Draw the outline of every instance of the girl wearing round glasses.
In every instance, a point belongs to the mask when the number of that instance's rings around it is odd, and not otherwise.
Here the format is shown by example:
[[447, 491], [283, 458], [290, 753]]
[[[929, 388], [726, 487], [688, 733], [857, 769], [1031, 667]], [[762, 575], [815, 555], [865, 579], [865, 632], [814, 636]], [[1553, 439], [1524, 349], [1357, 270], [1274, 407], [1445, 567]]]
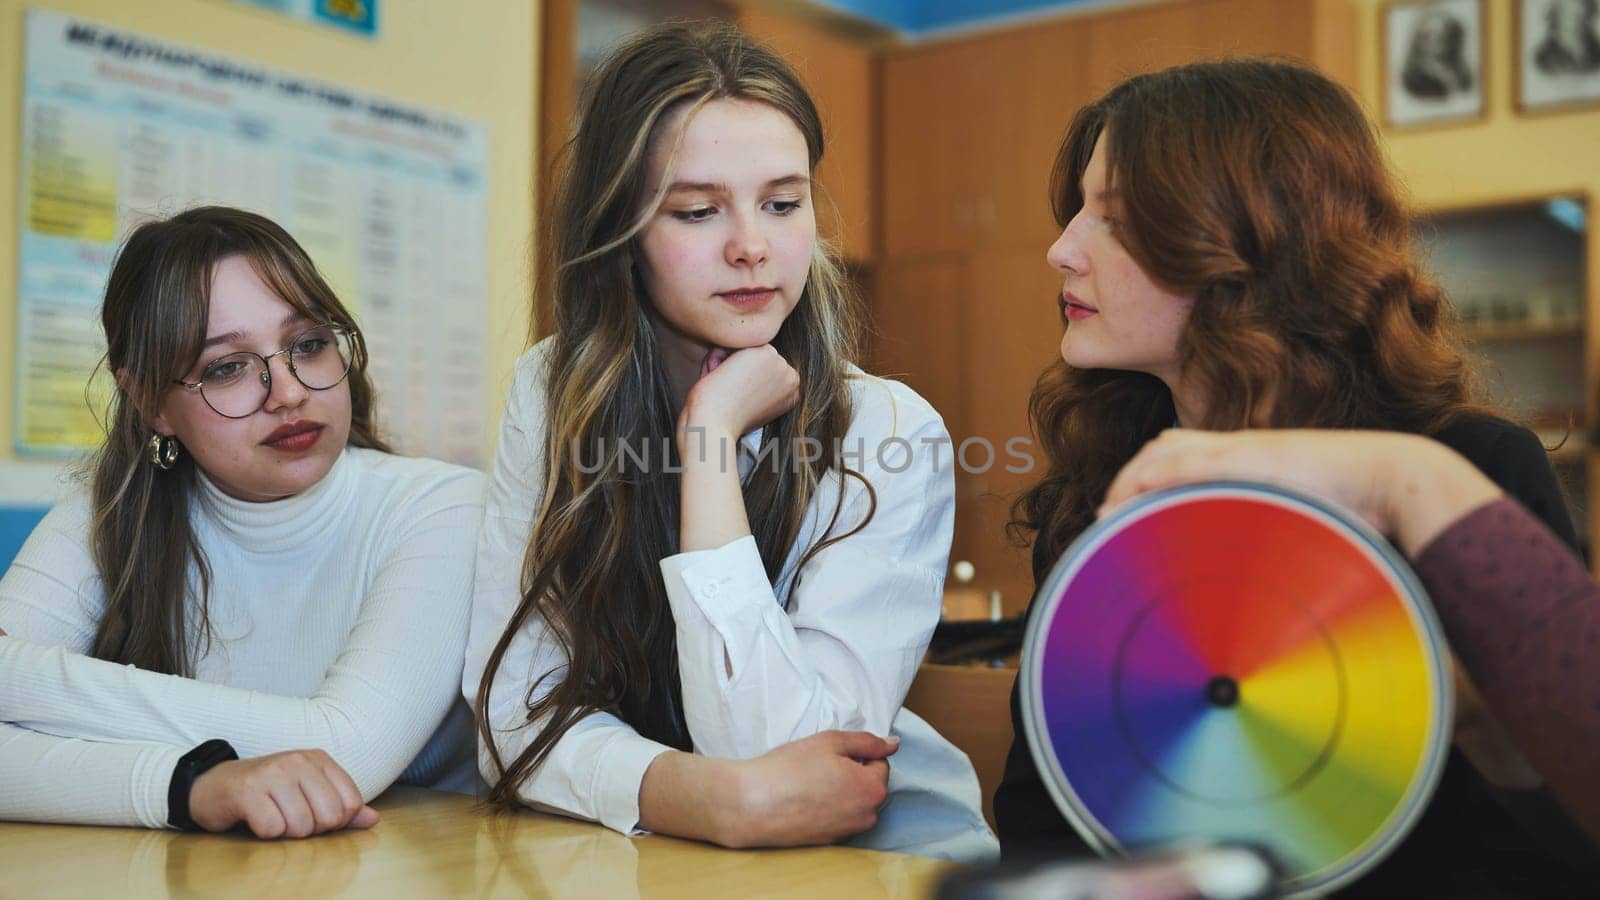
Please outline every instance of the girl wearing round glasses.
[[523, 356], [507, 404], [485, 516], [464, 690], [477, 700], [483, 771], [497, 805], [549, 808], [628, 832], [639, 828], [743, 847], [850, 840], [858, 845], [972, 860], [996, 855], [972, 767], [964, 755], [901, 705], [937, 619], [954, 521], [950, 438], [936, 412], [905, 386], [868, 376], [850, 363], [856, 332], [839, 268], [817, 239], [811, 178], [823, 150], [815, 104], [782, 60], [732, 30], [674, 27], [653, 30], [621, 46], [592, 76], [553, 222], [555, 334]]
[[[307, 389], [318, 391], [334, 388], [347, 377], [355, 350], [356, 330], [338, 325], [318, 324], [294, 336], [284, 348], [265, 356], [249, 351], [231, 353], [207, 363], [201, 371], [199, 380], [192, 382], [174, 378], [174, 383], [199, 392], [211, 408], [224, 417], [238, 419], [252, 415], [266, 404], [272, 393], [271, 359], [282, 357], [290, 373]], [[169, 460], [168, 467], [176, 460], [176, 442], [163, 443], [157, 438], [157, 452]], [[315, 441], [308, 430], [302, 443], [309, 447]]]
[[352, 319], [298, 244], [275, 223], [251, 213], [213, 206], [142, 225], [128, 237], [110, 276], [101, 316], [116, 384], [105, 442], [86, 466], [86, 489], [55, 507], [32, 533], [0, 586], [0, 819], [221, 830], [244, 824], [260, 837], [301, 836], [377, 821], [366, 802], [397, 780], [464, 792], [475, 790], [470, 715], [458, 696], [483, 480], [470, 469], [392, 455], [375, 428], [364, 345]]

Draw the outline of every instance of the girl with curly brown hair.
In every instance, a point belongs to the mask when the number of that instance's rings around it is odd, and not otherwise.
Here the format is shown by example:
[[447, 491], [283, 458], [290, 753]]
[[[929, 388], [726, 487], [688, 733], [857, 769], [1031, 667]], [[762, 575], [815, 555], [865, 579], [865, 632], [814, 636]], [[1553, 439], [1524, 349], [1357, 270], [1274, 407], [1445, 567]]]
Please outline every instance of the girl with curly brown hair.
[[[1428, 436], [1460, 453], [1574, 548], [1577, 536], [1542, 446], [1530, 431], [1503, 419], [1481, 400], [1468, 357], [1452, 332], [1452, 311], [1441, 289], [1420, 271], [1411, 252], [1411, 222], [1366, 117], [1348, 92], [1311, 69], [1276, 61], [1242, 60], [1190, 65], [1130, 78], [1078, 113], [1057, 156], [1051, 198], [1062, 233], [1046, 257], [1063, 278], [1061, 362], [1043, 374], [1030, 401], [1033, 424], [1048, 461], [1045, 477], [1017, 502], [1014, 529], [1033, 536], [1036, 581], [1096, 516], [1117, 471], [1163, 429], [1327, 428], [1392, 430]], [[1580, 846], [1565, 856], [1556, 847], [1577, 835], [1537, 788], [1521, 758], [1492, 729], [1458, 727], [1450, 762], [1430, 809], [1400, 849], [1352, 890], [1377, 896], [1566, 896], [1583, 881]], [[1024, 743], [1017, 739], [994, 803], [1003, 847], [1008, 854], [1085, 849], [1048, 798]]]

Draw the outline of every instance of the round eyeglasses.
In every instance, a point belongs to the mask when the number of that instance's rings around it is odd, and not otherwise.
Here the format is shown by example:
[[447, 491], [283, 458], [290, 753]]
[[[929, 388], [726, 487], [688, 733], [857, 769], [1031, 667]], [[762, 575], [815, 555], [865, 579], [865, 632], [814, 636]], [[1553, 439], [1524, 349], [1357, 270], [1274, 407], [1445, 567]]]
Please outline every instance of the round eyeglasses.
[[197, 381], [191, 382], [176, 379], [175, 383], [192, 390], [198, 390], [205, 401], [216, 413], [228, 418], [246, 418], [264, 407], [271, 393], [272, 377], [269, 363], [273, 357], [286, 356], [288, 369], [298, 381], [308, 389], [318, 391], [333, 388], [345, 379], [349, 371], [358, 334], [355, 330], [335, 325], [319, 325], [296, 334], [287, 346], [265, 357], [248, 350], [230, 353], [206, 364]]

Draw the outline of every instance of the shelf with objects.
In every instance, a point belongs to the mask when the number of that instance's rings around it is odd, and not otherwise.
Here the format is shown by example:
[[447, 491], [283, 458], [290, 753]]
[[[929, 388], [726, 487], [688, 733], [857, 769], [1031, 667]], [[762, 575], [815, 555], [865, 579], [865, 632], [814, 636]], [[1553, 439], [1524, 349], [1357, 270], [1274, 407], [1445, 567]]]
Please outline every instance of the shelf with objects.
[[1589, 199], [1578, 194], [1513, 201], [1494, 205], [1435, 211], [1418, 219], [1417, 245], [1458, 311], [1462, 335], [1476, 356], [1491, 400], [1540, 435], [1560, 478], [1582, 542], [1591, 560], [1591, 516], [1596, 510], [1590, 501], [1593, 411], [1590, 402], [1600, 381], [1590, 356]]

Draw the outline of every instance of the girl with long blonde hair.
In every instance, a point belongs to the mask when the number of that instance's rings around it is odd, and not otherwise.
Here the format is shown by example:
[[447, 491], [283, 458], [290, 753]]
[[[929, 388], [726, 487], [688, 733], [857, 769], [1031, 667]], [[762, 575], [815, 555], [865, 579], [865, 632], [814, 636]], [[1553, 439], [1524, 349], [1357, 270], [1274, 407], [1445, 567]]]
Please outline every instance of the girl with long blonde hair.
[[619, 47], [592, 75], [560, 185], [552, 229], [554, 333], [523, 356], [507, 403], [482, 537], [465, 691], [477, 704], [483, 773], [497, 805], [548, 808], [629, 832], [641, 828], [740, 846], [836, 842], [972, 860], [995, 855], [972, 768], [962, 754], [901, 705], [938, 618], [953, 524], [953, 477], [941, 417], [910, 389], [856, 369], [857, 327], [840, 267], [816, 234], [812, 178], [824, 146], [815, 104], [782, 60], [730, 27], [668, 26], [645, 33]]

